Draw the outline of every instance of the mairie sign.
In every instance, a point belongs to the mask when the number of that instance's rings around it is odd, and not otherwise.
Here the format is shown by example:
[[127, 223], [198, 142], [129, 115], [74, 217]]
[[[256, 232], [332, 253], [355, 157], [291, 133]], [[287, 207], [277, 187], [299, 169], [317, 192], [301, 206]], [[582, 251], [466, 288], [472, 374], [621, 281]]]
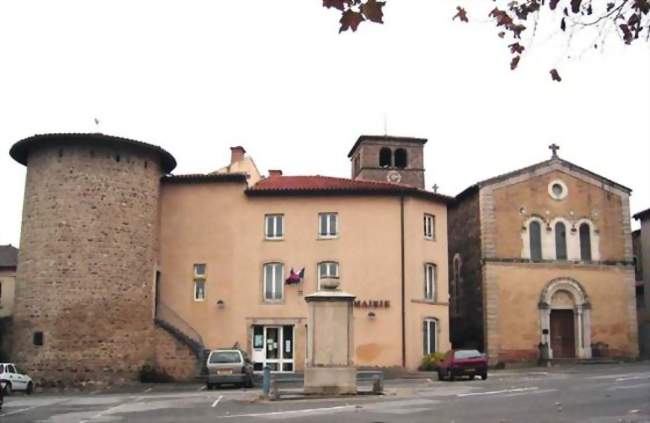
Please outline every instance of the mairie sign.
[[354, 307], [359, 308], [389, 308], [390, 306], [390, 301], [388, 300], [358, 300], [354, 301]]

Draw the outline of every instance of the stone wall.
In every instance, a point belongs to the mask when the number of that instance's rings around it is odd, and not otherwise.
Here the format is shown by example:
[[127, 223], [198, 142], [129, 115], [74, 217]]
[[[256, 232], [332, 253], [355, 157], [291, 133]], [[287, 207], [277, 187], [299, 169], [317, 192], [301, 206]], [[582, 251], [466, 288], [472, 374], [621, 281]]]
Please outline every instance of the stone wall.
[[167, 375], [176, 381], [187, 381], [194, 380], [199, 374], [199, 364], [198, 359], [194, 353], [184, 344], [171, 335], [171, 334], [162, 328], [156, 327], [154, 331], [155, 341], [155, 368], [160, 372]]
[[458, 284], [458, 294], [455, 300], [459, 301], [457, 315], [451, 317], [451, 340], [454, 347], [476, 347], [483, 350], [483, 310], [482, 287], [481, 240], [478, 192], [474, 191], [449, 208], [448, 213], [449, 277], [450, 284], [453, 283], [454, 273], [453, 259], [457, 253], [460, 258], [460, 280]]
[[[83, 139], [66, 145], [46, 144], [33, 149], [29, 154], [17, 279], [13, 359], [39, 383], [46, 385], [98, 383], [123, 383], [135, 380], [142, 365], [153, 357], [153, 285], [156, 260], [160, 163], [157, 153], [141, 147], [118, 144], [114, 146], [96, 145]], [[34, 345], [34, 334], [43, 333], [43, 346]]]

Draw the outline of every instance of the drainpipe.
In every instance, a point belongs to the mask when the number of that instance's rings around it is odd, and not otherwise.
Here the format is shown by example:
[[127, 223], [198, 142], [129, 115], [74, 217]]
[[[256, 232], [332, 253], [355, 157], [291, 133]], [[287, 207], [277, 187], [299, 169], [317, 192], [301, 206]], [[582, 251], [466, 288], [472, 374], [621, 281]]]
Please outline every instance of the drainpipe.
[[400, 220], [401, 242], [401, 312], [402, 346], [402, 367], [406, 368], [406, 355], [405, 312], [405, 253], [404, 220], [404, 195], [400, 194]]

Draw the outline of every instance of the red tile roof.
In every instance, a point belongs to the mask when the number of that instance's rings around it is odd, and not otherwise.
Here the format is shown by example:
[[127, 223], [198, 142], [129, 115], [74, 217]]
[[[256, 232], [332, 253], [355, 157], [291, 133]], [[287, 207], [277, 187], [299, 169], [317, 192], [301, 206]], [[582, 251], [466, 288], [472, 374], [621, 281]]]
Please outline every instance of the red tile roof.
[[450, 201], [450, 197], [419, 189], [413, 186], [393, 183], [341, 178], [317, 175], [311, 176], [272, 176], [262, 180], [246, 191], [251, 195], [260, 194], [324, 194], [328, 193], [335, 194], [410, 194], [427, 197], [445, 202]]

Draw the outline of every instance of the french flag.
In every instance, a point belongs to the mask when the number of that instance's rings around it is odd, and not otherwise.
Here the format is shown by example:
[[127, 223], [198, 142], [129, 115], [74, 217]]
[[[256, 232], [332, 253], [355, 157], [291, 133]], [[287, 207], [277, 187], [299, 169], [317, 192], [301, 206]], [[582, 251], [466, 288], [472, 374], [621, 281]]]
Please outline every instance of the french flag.
[[295, 284], [299, 283], [303, 280], [304, 276], [304, 270], [305, 272], [304, 266], [299, 272], [295, 272], [293, 268], [290, 269], [290, 273], [288, 277], [285, 282], [288, 284]]

